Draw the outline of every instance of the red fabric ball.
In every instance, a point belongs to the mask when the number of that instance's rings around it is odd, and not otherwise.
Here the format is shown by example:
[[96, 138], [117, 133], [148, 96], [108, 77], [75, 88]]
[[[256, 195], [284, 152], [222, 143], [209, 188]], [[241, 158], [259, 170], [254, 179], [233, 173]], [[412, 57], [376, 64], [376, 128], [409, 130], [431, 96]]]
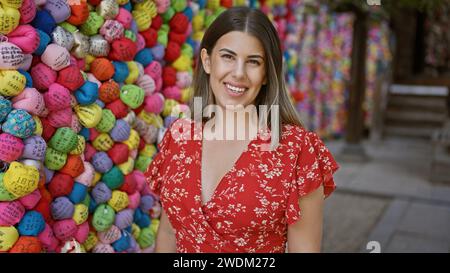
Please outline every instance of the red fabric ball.
[[169, 41], [166, 49], [164, 59], [169, 62], [173, 62], [174, 61], [180, 56], [181, 52], [181, 50], [180, 45], [174, 42]]
[[187, 16], [180, 12], [177, 12], [172, 18], [169, 23], [170, 29], [178, 33], [185, 33], [187, 29], [189, 24], [189, 20]]
[[93, 155], [97, 153], [97, 151], [91, 144], [87, 143], [85, 145], [85, 149], [84, 154], [86, 162], [87, 161], [91, 161], [91, 160], [93, 156]]
[[220, 3], [221, 6], [227, 8], [231, 8], [233, 5], [233, 0], [221, 0]]
[[91, 5], [95, 6], [99, 5], [102, 0], [88, 0], [88, 1]]
[[155, 30], [159, 30], [163, 23], [163, 21], [162, 17], [158, 14], [156, 17], [152, 18], [151, 28]]
[[33, 53], [32, 57], [33, 56], [32, 60], [31, 67], [34, 67], [41, 62], [40, 57], [39, 55], [34, 55]]
[[80, 156], [76, 155], [68, 155], [67, 160], [65, 166], [61, 169], [58, 171], [61, 173], [69, 175], [74, 178], [80, 175], [84, 170], [84, 166], [83, 161]]
[[127, 145], [122, 143], [115, 143], [111, 149], [107, 152], [108, 155], [114, 163], [116, 165], [118, 165], [127, 161], [129, 156], [129, 149]]
[[140, 151], [144, 149], [146, 144], [143, 138], [140, 138], [140, 141], [138, 146], [138, 150]]
[[91, 142], [95, 140], [99, 135], [100, 133], [94, 128], [89, 128], [89, 141], [91, 141]]
[[144, 104], [141, 105], [137, 108], [136, 109], [132, 109], [135, 114], [137, 115], [141, 114], [140, 113], [144, 108]]
[[106, 105], [106, 108], [110, 110], [115, 115], [116, 119], [124, 118], [128, 113], [128, 106], [123, 103], [120, 99], [118, 99]]
[[120, 188], [119, 190], [123, 191], [129, 194], [133, 194], [136, 191], [137, 187], [137, 183], [133, 175], [126, 175], [124, 178], [124, 182]]
[[40, 118], [42, 124], [43, 130], [42, 135], [43, 139], [47, 142], [50, 141], [51, 137], [52, 137], [56, 130], [57, 129], [52, 126], [51, 125], [47, 118]]
[[137, 52], [137, 48], [136, 43], [135, 43], [131, 40], [130, 39], [125, 37], [121, 37], [121, 38], [116, 39], [112, 42], [111, 47], [111, 49], [109, 53], [109, 59], [117, 61], [133, 61], [135, 56]]
[[163, 69], [163, 82], [164, 86], [171, 86], [175, 85], [177, 80], [176, 73], [177, 73], [176, 69], [170, 66], [165, 66]]
[[[46, 222], [50, 224], [53, 220], [51, 216], [51, 212], [50, 205], [51, 201], [46, 199], [43, 199], [41, 196], [41, 198], [37, 204], [33, 209], [33, 210], [37, 211], [42, 214], [43, 217], [45, 221]], [[41, 193], [42, 195], [42, 190]]]
[[58, 83], [69, 89], [70, 91], [74, 91], [80, 88], [84, 83], [84, 79], [79, 68], [75, 65], [71, 65], [59, 71], [58, 75], [57, 82]]
[[170, 31], [169, 34], [169, 41], [175, 42], [181, 46], [184, 44], [187, 38], [187, 35], [184, 33], [177, 33], [173, 31]]
[[152, 28], [150, 28], [142, 32], [140, 32], [145, 41], [146, 47], [150, 47], [148, 48], [154, 47], [157, 43], [157, 41], [158, 35], [156, 30]]
[[69, 175], [57, 172], [54, 176], [53, 176], [48, 186], [48, 189], [53, 198], [68, 195], [71, 193], [73, 186], [74, 182], [73, 178]]

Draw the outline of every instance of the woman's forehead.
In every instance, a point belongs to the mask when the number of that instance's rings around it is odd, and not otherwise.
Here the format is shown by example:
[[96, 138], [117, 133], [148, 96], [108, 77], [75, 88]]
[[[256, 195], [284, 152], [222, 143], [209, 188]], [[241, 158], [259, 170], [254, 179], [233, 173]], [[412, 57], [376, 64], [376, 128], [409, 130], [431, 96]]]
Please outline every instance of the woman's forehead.
[[253, 55], [260, 55], [264, 57], [264, 49], [262, 43], [256, 37], [245, 32], [237, 31], [231, 31], [220, 37], [216, 44], [214, 48], [215, 51], [218, 52], [222, 49], [227, 49], [232, 51], [238, 55], [248, 56]]

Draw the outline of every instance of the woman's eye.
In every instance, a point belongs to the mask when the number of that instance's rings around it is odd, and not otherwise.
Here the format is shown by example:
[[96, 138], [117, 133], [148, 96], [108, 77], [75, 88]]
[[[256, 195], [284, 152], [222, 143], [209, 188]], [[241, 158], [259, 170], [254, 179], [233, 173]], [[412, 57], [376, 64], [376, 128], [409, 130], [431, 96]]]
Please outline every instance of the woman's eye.
[[249, 60], [249, 64], [250, 63], [254, 65], [260, 65], [260, 62], [256, 60]]
[[226, 54], [221, 56], [223, 57], [223, 58], [231, 60], [232, 58], [233, 60], [233, 56], [231, 55]]

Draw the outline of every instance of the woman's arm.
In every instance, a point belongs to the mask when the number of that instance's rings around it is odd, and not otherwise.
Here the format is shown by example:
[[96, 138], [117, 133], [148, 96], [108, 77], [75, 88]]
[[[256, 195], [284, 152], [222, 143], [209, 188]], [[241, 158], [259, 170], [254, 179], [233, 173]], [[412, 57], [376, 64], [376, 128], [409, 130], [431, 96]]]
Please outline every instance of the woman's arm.
[[162, 208], [161, 215], [161, 216], [157, 234], [155, 245], [155, 252], [158, 253], [175, 253], [176, 251], [176, 243], [175, 232], [171, 225], [165, 212]]
[[324, 193], [323, 186], [320, 186], [319, 188], [299, 199], [299, 203], [301, 211], [301, 219], [294, 223], [288, 226], [288, 233], [287, 237], [288, 243], [288, 253], [315, 252], [320, 252], [321, 250], [322, 231], [323, 221], [323, 215]]

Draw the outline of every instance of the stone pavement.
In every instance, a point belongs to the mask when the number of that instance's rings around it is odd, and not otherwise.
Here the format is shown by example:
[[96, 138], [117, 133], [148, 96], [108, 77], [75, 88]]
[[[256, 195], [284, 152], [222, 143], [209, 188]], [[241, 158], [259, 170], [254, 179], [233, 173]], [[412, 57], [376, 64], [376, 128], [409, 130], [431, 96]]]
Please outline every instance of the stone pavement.
[[[450, 252], [450, 184], [433, 184], [428, 179], [430, 167], [431, 151], [430, 141], [414, 139], [390, 138], [378, 143], [372, 143], [367, 141], [363, 143], [370, 160], [365, 163], [348, 163], [337, 160], [341, 167], [334, 177], [338, 188], [325, 202], [323, 252], [369, 252], [378, 250], [382, 252]], [[332, 154], [337, 157], [343, 145], [343, 140], [326, 142]]]

